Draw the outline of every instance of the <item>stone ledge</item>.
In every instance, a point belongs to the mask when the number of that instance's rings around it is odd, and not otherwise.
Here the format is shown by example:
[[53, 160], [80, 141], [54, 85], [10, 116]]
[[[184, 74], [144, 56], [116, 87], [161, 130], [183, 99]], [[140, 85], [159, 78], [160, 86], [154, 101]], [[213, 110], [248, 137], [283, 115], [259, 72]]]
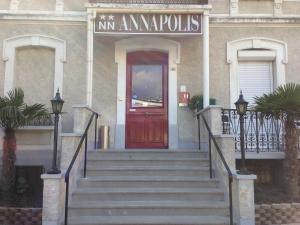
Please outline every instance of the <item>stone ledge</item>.
[[43, 179], [60, 179], [64, 178], [64, 174], [63, 173], [57, 174], [50, 174], [44, 173], [46, 174], [42, 174], [41, 177]]
[[233, 173], [233, 177], [236, 179], [241, 180], [253, 180], [257, 179], [257, 176], [253, 174], [248, 175], [234, 174]]

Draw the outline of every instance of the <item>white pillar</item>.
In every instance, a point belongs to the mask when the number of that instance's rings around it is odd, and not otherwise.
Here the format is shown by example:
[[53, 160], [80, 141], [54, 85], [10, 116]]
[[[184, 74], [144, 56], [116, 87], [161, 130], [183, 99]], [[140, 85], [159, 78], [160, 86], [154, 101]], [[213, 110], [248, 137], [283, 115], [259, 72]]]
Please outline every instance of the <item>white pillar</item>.
[[90, 107], [92, 107], [92, 97], [93, 79], [93, 51], [94, 33], [93, 28], [95, 16], [93, 11], [88, 11], [87, 18], [87, 62], [87, 105]]
[[234, 221], [237, 225], [255, 225], [255, 212], [254, 191], [254, 181], [257, 177], [254, 175], [240, 175], [236, 174], [234, 175], [233, 184], [233, 195]]
[[209, 11], [205, 11], [203, 15], [203, 104], [204, 108], [208, 106], [209, 106], [209, 95], [210, 97], [209, 90], [209, 63], [210, 65], [209, 57], [210, 53], [209, 55]]
[[63, 224], [64, 218], [64, 208], [65, 192], [65, 188], [64, 175], [62, 174], [58, 174], [52, 175], [48, 174], [44, 174], [40, 177], [42, 178], [44, 183], [43, 194], [43, 205], [42, 224], [45, 225], [59, 225]]

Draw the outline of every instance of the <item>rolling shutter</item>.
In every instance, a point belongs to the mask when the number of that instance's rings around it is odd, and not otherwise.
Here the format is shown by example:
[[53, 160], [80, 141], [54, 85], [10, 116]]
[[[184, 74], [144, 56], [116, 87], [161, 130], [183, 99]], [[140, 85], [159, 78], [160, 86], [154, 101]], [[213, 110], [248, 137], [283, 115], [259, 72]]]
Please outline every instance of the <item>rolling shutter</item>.
[[240, 90], [242, 90], [244, 97], [249, 102], [250, 106], [254, 104], [254, 97], [258, 96], [258, 97], [263, 95], [264, 94], [271, 93], [273, 90], [273, 82], [272, 67], [272, 63], [270, 62], [241, 62], [243, 63], [239, 63], [239, 84]]

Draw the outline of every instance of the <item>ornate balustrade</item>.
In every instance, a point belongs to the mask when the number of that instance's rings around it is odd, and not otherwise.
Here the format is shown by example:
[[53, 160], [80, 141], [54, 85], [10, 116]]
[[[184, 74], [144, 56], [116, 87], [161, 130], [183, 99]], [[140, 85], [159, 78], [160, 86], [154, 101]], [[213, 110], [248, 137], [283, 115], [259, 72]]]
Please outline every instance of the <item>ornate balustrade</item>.
[[203, 5], [208, 4], [208, 0], [89, 0], [89, 3], [112, 3], [119, 4], [117, 3], [138, 4], [190, 4]]
[[50, 117], [44, 117], [46, 118], [42, 118], [36, 119], [34, 120], [29, 123], [26, 124], [26, 126], [54, 126], [54, 122], [52, 118]]
[[[284, 127], [283, 118], [276, 119], [268, 116], [264, 115], [260, 112], [249, 110], [246, 114], [244, 118], [245, 122], [245, 148], [246, 152], [282, 152], [284, 148]], [[222, 109], [222, 120], [223, 134], [229, 134], [234, 135], [235, 139], [235, 150], [240, 152], [240, 130], [239, 115], [235, 109]], [[300, 151], [300, 136], [299, 139], [298, 144], [298, 148]]]

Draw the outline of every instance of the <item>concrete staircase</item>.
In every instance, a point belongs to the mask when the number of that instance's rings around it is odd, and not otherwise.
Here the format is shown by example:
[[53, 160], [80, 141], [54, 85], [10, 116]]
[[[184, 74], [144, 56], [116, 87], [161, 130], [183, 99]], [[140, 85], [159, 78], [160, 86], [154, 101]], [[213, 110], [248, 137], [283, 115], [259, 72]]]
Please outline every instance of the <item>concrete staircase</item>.
[[179, 225], [224, 225], [229, 224], [229, 209], [228, 204], [224, 199], [224, 191], [220, 189], [218, 180], [214, 179], [209, 179], [209, 172], [207, 154], [203, 152], [195, 151], [184, 151], [177, 152], [169, 150], [138, 150], [116, 151], [111, 150], [106, 152], [90, 152], [88, 156], [87, 173], [88, 178], [79, 180], [77, 189], [73, 195], [69, 210], [69, 225], [76, 225]]

